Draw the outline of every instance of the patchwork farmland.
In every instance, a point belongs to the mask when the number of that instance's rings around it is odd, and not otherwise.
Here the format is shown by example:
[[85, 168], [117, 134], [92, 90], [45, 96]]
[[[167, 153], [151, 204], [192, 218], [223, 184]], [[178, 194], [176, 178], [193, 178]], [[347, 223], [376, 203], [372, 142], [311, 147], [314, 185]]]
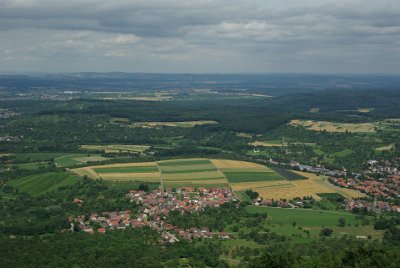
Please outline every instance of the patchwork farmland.
[[268, 199], [291, 199], [297, 197], [312, 196], [316, 199], [321, 199], [318, 194], [329, 193], [338, 193], [346, 197], [360, 197], [364, 194], [348, 189], [344, 189], [333, 186], [326, 181], [326, 178], [307, 173], [286, 171], [287, 172], [279, 172], [262, 165], [243, 161], [215, 159], [202, 159], [178, 159], [153, 162], [132, 163], [92, 166], [74, 169], [71, 171], [80, 176], [87, 176], [94, 179], [101, 179], [116, 182], [136, 182], [140, 181], [161, 184], [165, 187], [202, 186], [208, 187], [215, 186], [229, 186], [242, 197], [242, 192], [249, 189], [259, 192], [262, 197]]

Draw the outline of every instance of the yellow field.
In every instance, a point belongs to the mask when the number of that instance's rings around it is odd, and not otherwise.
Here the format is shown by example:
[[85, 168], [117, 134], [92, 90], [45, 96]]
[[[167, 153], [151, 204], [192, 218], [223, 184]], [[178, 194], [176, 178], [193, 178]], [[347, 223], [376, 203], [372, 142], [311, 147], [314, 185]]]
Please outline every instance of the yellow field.
[[236, 133], [236, 136], [244, 138], [252, 138], [253, 135], [252, 134], [244, 133]]
[[368, 133], [375, 132], [375, 123], [359, 123], [355, 124], [351, 123], [338, 123], [325, 121], [299, 120], [291, 120], [289, 124], [293, 126], [302, 126], [309, 130], [319, 131], [336, 132], [357, 132]]
[[226, 169], [245, 168], [265, 168], [265, 166], [258, 164], [249, 162], [233, 160], [227, 160], [215, 159], [211, 159], [211, 161], [217, 168], [222, 169]]
[[373, 110], [375, 109], [373, 108], [358, 108], [357, 111], [363, 113], [368, 113]]
[[220, 178], [220, 179], [207, 180], [203, 180], [199, 179], [200, 180], [185, 181], [179, 180], [175, 181], [173, 180], [167, 181], [163, 181], [164, 183], [164, 185], [175, 185], [173, 184], [180, 185], [191, 186], [195, 185], [198, 186], [217, 185], [223, 185], [227, 186], [228, 184], [226, 179], [224, 179]]
[[205, 172], [197, 172], [183, 173], [163, 174], [162, 177], [163, 181], [176, 181], [180, 180], [186, 181], [190, 181], [202, 179], [209, 179], [214, 178], [221, 179], [225, 177], [223, 173], [219, 171], [207, 171]]
[[164, 126], [174, 127], [189, 128], [200, 125], [205, 125], [218, 124], [218, 122], [209, 120], [201, 120], [197, 121], [192, 121], [172, 122], [140, 122], [132, 124], [132, 127], [150, 128], [154, 128]]
[[2, 157], [11, 156], [15, 154], [5, 153], [0, 153], [0, 157]]
[[128, 100], [147, 101], [167, 101], [172, 99], [172, 97], [170, 96], [131, 96], [133, 97], [125, 96], [119, 97], [105, 97], [100, 99], [109, 100]]
[[248, 189], [252, 189], [257, 192], [259, 188], [260, 189], [272, 187], [292, 187], [292, 184], [288, 181], [284, 180], [286, 181], [274, 181], [254, 182], [247, 182], [235, 183], [231, 183], [232, 189], [235, 191], [243, 191]]
[[115, 145], [81, 145], [80, 148], [89, 151], [104, 151], [107, 153], [130, 152], [143, 152], [148, 149], [150, 148], [150, 146], [142, 145], [129, 145], [117, 144]]
[[336, 192], [347, 198], [354, 197], [364, 197], [365, 195], [359, 192], [349, 189], [345, 189], [337, 187], [327, 182], [325, 177], [316, 175], [314, 174], [297, 171], [295, 172], [308, 178], [307, 180], [279, 181], [257, 182], [235, 183], [231, 184], [234, 191], [243, 191], [247, 189], [252, 189], [257, 192], [265, 199], [273, 199], [277, 200], [282, 199], [292, 199], [296, 197], [311, 196], [317, 200], [321, 199], [316, 193], [331, 193]]
[[82, 163], [93, 162], [106, 160], [110, 159], [105, 157], [99, 156], [88, 156], [90, 157], [86, 157], [74, 158], [73, 159], [78, 161]]
[[271, 147], [283, 147], [287, 146], [287, 144], [277, 143], [272, 143], [257, 141], [253, 142], [248, 144], [254, 146]]
[[376, 151], [380, 151], [391, 150], [395, 148], [395, 144], [391, 144], [389, 145], [380, 147], [375, 149]]

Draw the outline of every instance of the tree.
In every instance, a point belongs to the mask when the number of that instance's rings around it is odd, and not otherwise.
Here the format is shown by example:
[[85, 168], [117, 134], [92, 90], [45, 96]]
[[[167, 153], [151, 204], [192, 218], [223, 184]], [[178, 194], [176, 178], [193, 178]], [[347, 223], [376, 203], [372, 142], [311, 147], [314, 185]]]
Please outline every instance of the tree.
[[332, 235], [333, 231], [332, 229], [328, 228], [323, 228], [322, 230], [321, 228], [320, 236], [328, 237]]
[[338, 226], [341, 227], [345, 227], [346, 223], [346, 222], [345, 218], [341, 217], [340, 217], [338, 221]]

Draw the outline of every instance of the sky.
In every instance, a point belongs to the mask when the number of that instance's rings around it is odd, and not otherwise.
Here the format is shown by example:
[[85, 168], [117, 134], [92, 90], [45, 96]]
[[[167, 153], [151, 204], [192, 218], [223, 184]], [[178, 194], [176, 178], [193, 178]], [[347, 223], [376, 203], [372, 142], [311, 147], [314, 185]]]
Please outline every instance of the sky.
[[400, 74], [400, 0], [171, 0], [0, 0], [0, 71], [27, 72], [79, 72], [84, 71], [107, 72], [111, 71], [173, 73], [379, 73]]

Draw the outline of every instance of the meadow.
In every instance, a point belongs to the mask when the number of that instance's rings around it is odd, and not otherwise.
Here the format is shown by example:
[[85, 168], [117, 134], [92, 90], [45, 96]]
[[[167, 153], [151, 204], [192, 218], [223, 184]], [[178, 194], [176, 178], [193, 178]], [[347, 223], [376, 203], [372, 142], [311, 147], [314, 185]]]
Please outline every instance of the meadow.
[[24, 177], [15, 180], [11, 180], [8, 184], [12, 186], [18, 190], [18, 191], [27, 193], [31, 195], [36, 196], [56, 190], [61, 187], [71, 185], [75, 183], [79, 180], [79, 177], [68, 173], [62, 172], [50, 172], [46, 173]]
[[[362, 236], [366, 238], [369, 234], [373, 238], [381, 239], [384, 231], [374, 230], [372, 225], [362, 225], [361, 220], [358, 220], [354, 214], [342, 211], [325, 211], [306, 209], [291, 209], [251, 206], [247, 206], [246, 210], [254, 215], [255, 213], [262, 214], [267, 213], [268, 217], [265, 223], [265, 226], [272, 231], [280, 234], [295, 235], [293, 238], [295, 241], [297, 236], [302, 236], [305, 241], [311, 241], [311, 239], [319, 237], [319, 233], [321, 229], [327, 227], [333, 230], [332, 237], [340, 237], [344, 235]], [[338, 227], [339, 218], [345, 218], [345, 227]], [[302, 230], [306, 230], [310, 232], [310, 236], [306, 235]], [[371, 222], [373, 217], [367, 217]]]

